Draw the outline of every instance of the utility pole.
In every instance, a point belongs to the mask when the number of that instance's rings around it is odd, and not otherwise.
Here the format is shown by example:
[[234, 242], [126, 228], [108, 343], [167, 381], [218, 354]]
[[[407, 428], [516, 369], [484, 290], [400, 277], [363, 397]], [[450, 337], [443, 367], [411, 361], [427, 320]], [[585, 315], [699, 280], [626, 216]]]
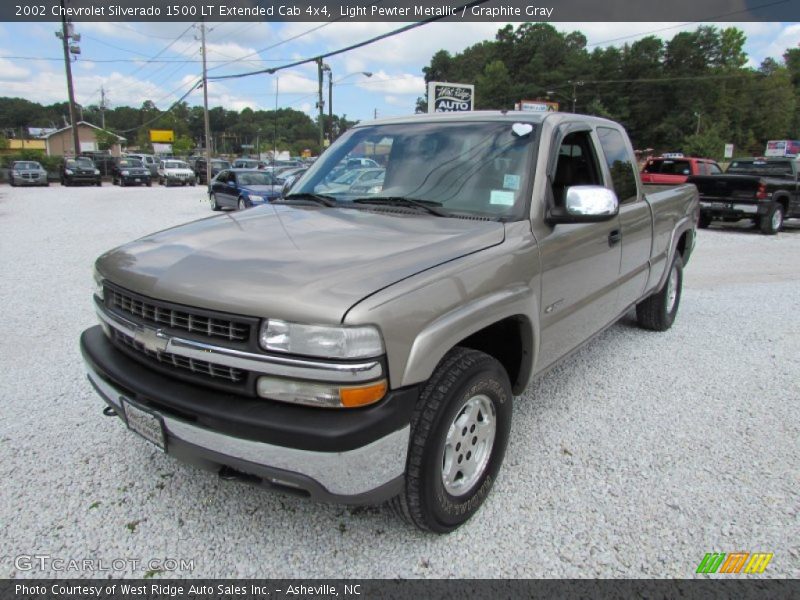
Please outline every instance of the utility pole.
[[329, 82], [328, 89], [328, 111], [329, 117], [328, 121], [329, 135], [328, 133], [329, 144], [332, 144], [334, 139], [333, 123], [332, 100], [332, 91], [333, 87], [332, 70], [328, 69]]
[[208, 104], [208, 91], [207, 68], [206, 43], [205, 36], [205, 25], [202, 19], [200, 25], [201, 41], [202, 63], [202, 80], [204, 108], [205, 154], [206, 181], [209, 191], [211, 184], [211, 173], [210, 126]]
[[572, 102], [572, 113], [576, 113], [577, 95], [577, 87], [585, 85], [583, 81], [570, 81], [567, 83], [571, 83], [573, 87]]
[[276, 77], [275, 84], [275, 109], [273, 123], [274, 127], [273, 136], [273, 147], [272, 164], [274, 168], [275, 162], [277, 159], [277, 133], [278, 111], [279, 78], [280, 77]]
[[[80, 153], [80, 145], [78, 127], [76, 116], [74, 93], [71, 68], [70, 49], [69, 42], [71, 38], [75, 37], [78, 42], [80, 38], [72, 34], [72, 25], [67, 23], [66, 17], [65, 0], [60, 0], [62, 20], [62, 28], [60, 32], [56, 32], [56, 36], [61, 38], [64, 57], [68, 91], [69, 107], [69, 115], [72, 128], [74, 151], [74, 156], [77, 157]], [[77, 53], [81, 52], [79, 48], [75, 47]]]
[[318, 100], [317, 104], [319, 112], [319, 135], [320, 155], [324, 150], [324, 111], [323, 88], [323, 59], [320, 57], [316, 59], [318, 70]]
[[101, 117], [101, 125], [104, 130], [105, 128], [105, 111], [106, 107], [105, 100], [105, 91], [103, 86], [101, 83], [100, 93], [101, 91], [101, 101], [100, 105]]

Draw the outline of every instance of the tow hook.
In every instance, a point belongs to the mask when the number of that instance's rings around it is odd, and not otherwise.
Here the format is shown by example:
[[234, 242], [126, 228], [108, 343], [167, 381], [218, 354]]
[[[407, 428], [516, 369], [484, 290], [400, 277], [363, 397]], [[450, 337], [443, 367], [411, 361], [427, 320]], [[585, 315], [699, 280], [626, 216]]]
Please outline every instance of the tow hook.
[[112, 407], [108, 406], [102, 410], [104, 416], [111, 417], [117, 416], [117, 412]]

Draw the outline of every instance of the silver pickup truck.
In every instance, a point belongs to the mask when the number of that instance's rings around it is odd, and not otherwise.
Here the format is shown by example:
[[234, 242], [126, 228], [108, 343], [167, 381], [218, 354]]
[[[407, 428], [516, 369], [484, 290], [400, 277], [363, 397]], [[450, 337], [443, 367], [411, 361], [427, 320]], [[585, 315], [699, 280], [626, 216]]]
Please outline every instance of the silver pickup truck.
[[[522, 395], [529, 383], [635, 307], [639, 324], [659, 332], [671, 327], [680, 303], [683, 268], [692, 253], [699, 207], [696, 189], [691, 184], [653, 192], [641, 186], [630, 142], [622, 126], [604, 119], [561, 113], [475, 112], [428, 115], [369, 122], [350, 130], [325, 152], [284, 198], [264, 206], [205, 219], [151, 235], [108, 252], [97, 260], [95, 304], [100, 324], [82, 333], [81, 346], [91, 383], [107, 404], [105, 411], [167, 453], [227, 477], [334, 502], [356, 504], [388, 502], [400, 515], [423, 530], [451, 532], [478, 510], [499, 473], [510, 430], [513, 397]], [[370, 157], [385, 171], [368, 186], [331, 190], [330, 181], [341, 181], [353, 157]]]

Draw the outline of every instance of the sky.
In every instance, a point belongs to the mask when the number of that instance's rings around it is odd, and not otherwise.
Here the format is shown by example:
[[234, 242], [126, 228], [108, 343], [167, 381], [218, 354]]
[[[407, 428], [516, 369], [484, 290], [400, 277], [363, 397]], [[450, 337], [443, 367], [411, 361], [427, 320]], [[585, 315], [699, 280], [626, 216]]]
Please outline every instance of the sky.
[[[72, 64], [76, 101], [83, 105], [100, 104], [100, 89], [105, 89], [107, 106], [139, 106], [147, 99], [164, 111], [191, 88], [201, 75], [199, 29], [191, 23], [98, 23], [77, 23], [74, 30], [82, 35], [80, 57]], [[433, 23], [326, 60], [333, 73], [333, 112], [353, 120], [413, 114], [417, 97], [424, 95], [423, 69], [437, 50], [444, 49], [454, 54], [475, 43], [492, 38], [503, 23]], [[206, 24], [209, 76], [246, 72], [281, 65], [343, 47], [401, 27], [403, 23], [306, 23], [227, 22]], [[54, 35], [59, 23], [5, 23], [0, 23], [0, 95], [21, 97], [44, 104], [65, 101], [67, 96], [61, 41]], [[295, 108], [314, 117], [317, 85], [316, 66], [312, 63], [276, 73], [209, 83], [209, 105], [238, 111], [246, 107], [269, 110], [277, 106]], [[581, 30], [587, 37], [589, 48], [626, 44], [650, 34], [669, 39], [679, 31], [696, 29], [698, 23], [553, 23], [561, 31]], [[717, 27], [736, 26], [745, 31], [750, 66], [757, 67], [766, 56], [780, 61], [785, 49], [800, 45], [800, 23], [715, 23]], [[202, 90], [196, 90], [185, 99], [191, 105], [202, 105]]]

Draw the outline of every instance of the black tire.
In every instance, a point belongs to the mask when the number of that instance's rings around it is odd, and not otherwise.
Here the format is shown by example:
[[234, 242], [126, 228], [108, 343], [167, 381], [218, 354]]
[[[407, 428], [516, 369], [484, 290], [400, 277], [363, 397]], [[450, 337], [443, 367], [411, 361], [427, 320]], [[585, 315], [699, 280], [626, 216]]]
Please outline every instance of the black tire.
[[152, 182], [149, 178], [146, 182], [146, 186], [148, 187], [152, 187]]
[[101, 187], [102, 185], [102, 181], [100, 180], [98, 180], [95, 184], [96, 187]]
[[189, 183], [190, 186], [193, 187], [197, 184], [196, 183], [194, 179], [192, 179]]
[[701, 213], [698, 220], [698, 228], [705, 229], [709, 227], [712, 221], [712, 217], [710, 215]]
[[768, 235], [775, 235], [781, 230], [784, 219], [784, 210], [782, 205], [775, 203], [767, 213], [761, 216], [759, 224], [761, 233]]
[[[412, 416], [404, 491], [389, 502], [390, 508], [403, 519], [423, 530], [438, 533], [447, 533], [456, 529], [474, 515], [488, 495], [502, 464], [510, 429], [512, 414], [512, 393], [507, 373], [498, 361], [485, 353], [457, 346], [443, 358], [430, 378], [424, 385]], [[455, 427], [456, 435], [465, 439], [464, 446], [474, 445], [477, 437], [470, 438], [475, 425], [465, 434], [460, 433], [455, 422], [467, 404], [477, 398], [488, 399], [494, 412], [495, 426], [494, 436], [489, 446], [486, 462], [476, 470], [471, 484], [462, 494], [452, 495], [443, 482], [446, 458], [446, 439], [451, 428]], [[467, 464], [471, 456], [466, 453], [459, 455], [456, 464]]]
[[244, 198], [240, 198], [239, 197], [237, 206], [239, 211], [245, 210], [249, 207], [247, 202]]
[[126, 185], [125, 179], [121, 177], [119, 180], [119, 186], [121, 187], [125, 187]]
[[[683, 263], [681, 255], [676, 252], [666, 280], [662, 287], [641, 302], [636, 307], [637, 321], [640, 327], [656, 331], [666, 331], [673, 325], [679, 306], [682, 293], [683, 269]], [[672, 288], [675, 292], [674, 300], [670, 300]]]
[[212, 211], [220, 211], [221, 209], [217, 202], [216, 197], [217, 196], [213, 193], [209, 196], [211, 196], [211, 207]]

